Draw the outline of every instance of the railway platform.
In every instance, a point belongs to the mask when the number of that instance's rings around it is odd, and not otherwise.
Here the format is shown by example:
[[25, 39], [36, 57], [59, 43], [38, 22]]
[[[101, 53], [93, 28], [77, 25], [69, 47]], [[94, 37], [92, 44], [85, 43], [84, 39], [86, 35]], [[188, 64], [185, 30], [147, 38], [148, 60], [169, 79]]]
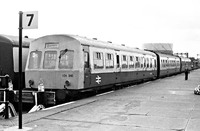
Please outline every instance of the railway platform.
[[0, 120], [0, 130], [11, 131], [15, 130], [28, 131], [39, 131], [43, 130], [48, 131], [115, 131], [188, 131], [200, 131], [200, 95], [194, 95], [194, 89], [200, 82], [200, 69], [189, 72], [188, 80], [185, 80], [185, 75], [184, 73], [174, 76], [156, 80], [118, 90], [104, 94], [68, 103], [40, 111], [23, 115], [23, 129], [18, 129], [18, 117], [11, 118], [7, 120]]

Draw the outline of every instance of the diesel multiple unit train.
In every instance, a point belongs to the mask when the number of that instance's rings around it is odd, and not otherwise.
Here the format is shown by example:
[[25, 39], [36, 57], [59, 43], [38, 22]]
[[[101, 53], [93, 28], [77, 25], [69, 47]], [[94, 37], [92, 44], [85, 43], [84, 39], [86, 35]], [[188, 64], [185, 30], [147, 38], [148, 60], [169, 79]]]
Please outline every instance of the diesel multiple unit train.
[[110, 42], [105, 42], [95, 39], [91, 39], [74, 35], [69, 35], [62, 34], [58, 35], [49, 35], [38, 38], [32, 41], [30, 45], [25, 72], [26, 90], [33, 91], [39, 90], [43, 92], [50, 91], [55, 93], [55, 101], [65, 101], [69, 97], [74, 97], [80, 92], [92, 91], [124, 85], [131, 84], [140, 81], [154, 79], [177, 74], [183, 72], [187, 69], [191, 70], [191, 61], [189, 58], [185, 58], [167, 54], [158, 53], [150, 51], [127, 47], [122, 45], [117, 45]]

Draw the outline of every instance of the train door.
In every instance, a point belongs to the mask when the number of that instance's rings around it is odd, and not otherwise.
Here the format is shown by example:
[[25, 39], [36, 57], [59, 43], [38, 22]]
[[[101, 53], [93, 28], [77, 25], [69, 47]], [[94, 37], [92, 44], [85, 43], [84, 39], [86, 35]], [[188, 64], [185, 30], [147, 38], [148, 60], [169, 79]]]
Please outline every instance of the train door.
[[157, 78], [161, 77], [160, 76], [160, 70], [161, 66], [160, 57], [158, 54], [156, 54], [157, 60], [156, 59], [155, 63], [157, 66], [156, 65], [157, 69]]
[[90, 86], [91, 82], [91, 70], [90, 66], [89, 53], [89, 46], [83, 46], [84, 56], [84, 88], [88, 88]]
[[116, 70], [115, 75], [116, 79], [116, 83], [120, 82], [120, 77], [121, 69], [120, 64], [121, 66], [120, 61], [120, 52], [117, 50], [115, 50], [115, 55], [116, 59], [115, 57], [116, 61], [116, 68], [115, 66]]

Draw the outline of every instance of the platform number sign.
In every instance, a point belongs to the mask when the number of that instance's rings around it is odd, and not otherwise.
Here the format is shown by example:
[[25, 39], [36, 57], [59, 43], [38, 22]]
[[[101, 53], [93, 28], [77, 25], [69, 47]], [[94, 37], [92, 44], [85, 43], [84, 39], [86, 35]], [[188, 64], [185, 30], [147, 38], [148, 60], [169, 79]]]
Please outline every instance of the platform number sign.
[[38, 11], [33, 11], [29, 12], [23, 12], [23, 15], [22, 20], [23, 18], [22, 23], [23, 29], [37, 29], [38, 27]]

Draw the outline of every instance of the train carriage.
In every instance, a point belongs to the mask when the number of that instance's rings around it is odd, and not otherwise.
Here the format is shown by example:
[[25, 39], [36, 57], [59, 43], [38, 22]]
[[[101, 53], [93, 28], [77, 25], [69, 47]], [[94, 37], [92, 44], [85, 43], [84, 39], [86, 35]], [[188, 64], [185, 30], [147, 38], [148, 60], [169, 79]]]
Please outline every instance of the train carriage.
[[[18, 54], [19, 48], [19, 37], [17, 36], [4, 35], [0, 35], [0, 75], [4, 75], [8, 74], [12, 82], [14, 89], [18, 89], [18, 76], [19, 78], [18, 64], [19, 52]], [[26, 38], [22, 38], [22, 63], [23, 81], [23, 85], [25, 88], [25, 79], [24, 74], [25, 66], [28, 54], [29, 46], [30, 42], [34, 39]]]
[[181, 70], [179, 71], [183, 72], [187, 69], [190, 70], [192, 69], [192, 62], [189, 58], [181, 57], [180, 56], [181, 62]]
[[42, 85], [47, 90], [52, 90], [56, 91], [56, 96], [57, 100], [65, 99], [67, 95], [74, 91], [85, 91], [97, 89], [114, 86], [120, 84], [126, 84], [131, 83], [135, 81], [147, 79], [152, 79], [157, 77], [157, 61], [156, 54], [151, 52], [146, 51], [133, 48], [129, 48], [124, 46], [119, 45], [115, 45], [109, 42], [105, 42], [99, 41], [95, 39], [90, 39], [83, 37], [72, 35], [49, 35], [37, 39], [32, 42], [30, 46], [28, 60], [25, 73], [26, 77], [26, 84], [28, 88], [36, 89]]
[[172, 75], [180, 73], [181, 65], [181, 61], [179, 57], [171, 55], [159, 53], [156, 53], [158, 57], [158, 78]]

